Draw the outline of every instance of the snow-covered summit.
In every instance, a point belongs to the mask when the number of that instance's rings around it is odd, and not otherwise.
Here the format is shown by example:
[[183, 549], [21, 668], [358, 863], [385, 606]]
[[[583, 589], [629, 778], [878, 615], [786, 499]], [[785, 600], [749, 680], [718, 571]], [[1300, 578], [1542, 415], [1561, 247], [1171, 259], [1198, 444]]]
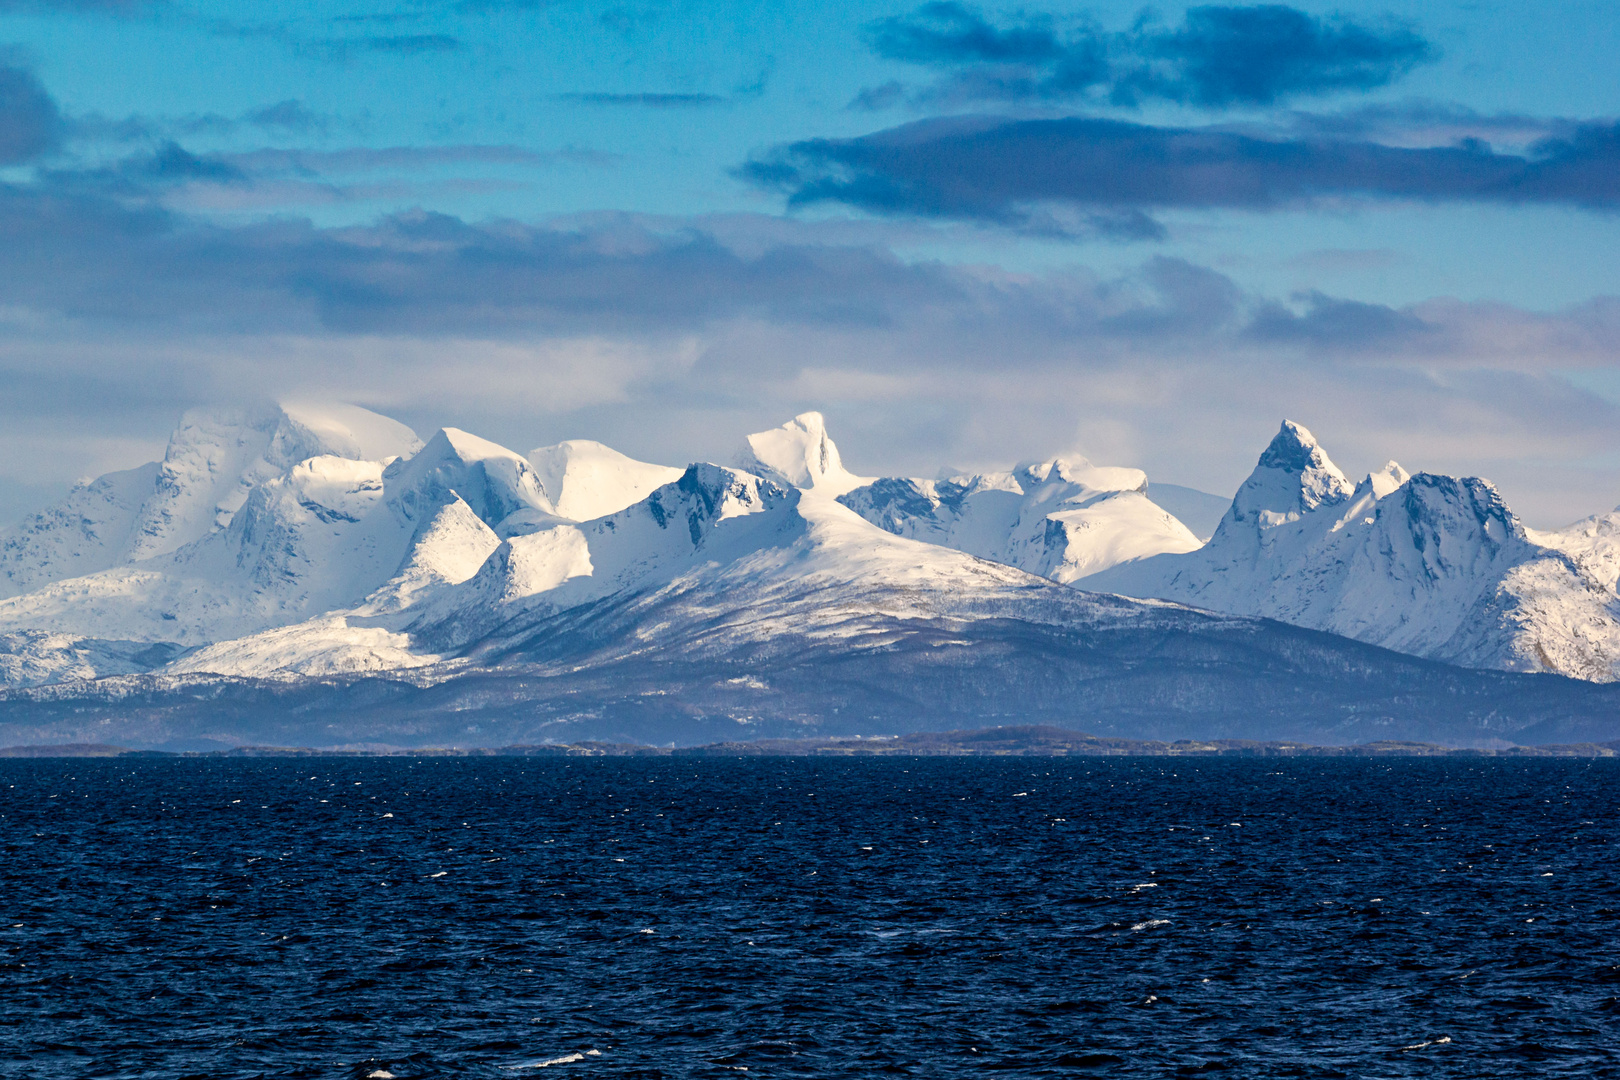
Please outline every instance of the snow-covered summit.
[[1353, 494], [1354, 487], [1330, 459], [1309, 431], [1299, 424], [1285, 420], [1277, 434], [1262, 454], [1255, 469], [1238, 490], [1221, 531], [1239, 527], [1267, 529], [1291, 521], [1324, 505], [1343, 502]]
[[824, 417], [818, 412], [805, 412], [777, 428], [749, 435], [736, 458], [738, 467], [748, 472], [775, 480], [783, 484], [838, 497], [870, 481], [854, 476], [844, 468], [837, 448], [827, 431]]
[[135, 561], [170, 552], [227, 525], [256, 485], [280, 475], [304, 460], [321, 455], [366, 460], [411, 453], [421, 444], [409, 429], [387, 418], [352, 406], [275, 405], [256, 408], [206, 408], [187, 411], [170, 437], [153, 494], [143, 506], [127, 560]]
[[395, 461], [382, 473], [388, 500], [406, 521], [418, 522], [435, 513], [453, 494], [463, 500], [484, 523], [503, 536], [523, 532], [558, 516], [535, 471], [525, 457], [505, 447], [456, 428], [442, 428], [415, 455]]
[[860, 486], [838, 500], [888, 532], [964, 551], [1065, 583], [1072, 583], [1116, 564], [1168, 551], [1193, 551], [1200, 542], [1175, 518], [1146, 497], [1147, 479], [1139, 469], [1096, 466], [1079, 457], [1021, 464], [1008, 472], [956, 476], [943, 479], [885, 478]]
[[[318, 452], [354, 460], [381, 461], [412, 455], [423, 446], [422, 441], [412, 429], [397, 420], [357, 406], [339, 402], [289, 399], [279, 402], [279, 409], [286, 418], [288, 427], [306, 433], [312, 444], [320, 448]], [[313, 455], [294, 451], [284, 456], [301, 460]]]
[[1370, 473], [1359, 482], [1352, 498], [1368, 490], [1380, 499], [1396, 490], [1411, 478], [1409, 473], [1394, 460], [1390, 460], [1380, 469]]
[[576, 521], [586, 521], [617, 512], [641, 500], [657, 488], [682, 476], [682, 469], [637, 461], [599, 442], [587, 440], [569, 440], [560, 443], [530, 450], [528, 458], [557, 514]]

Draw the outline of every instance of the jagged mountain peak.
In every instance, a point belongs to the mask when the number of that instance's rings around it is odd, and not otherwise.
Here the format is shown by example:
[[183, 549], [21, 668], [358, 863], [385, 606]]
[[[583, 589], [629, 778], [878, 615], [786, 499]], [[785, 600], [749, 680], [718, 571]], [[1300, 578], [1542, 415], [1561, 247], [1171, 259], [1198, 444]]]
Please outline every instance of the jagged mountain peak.
[[1342, 477], [1304, 429], [1286, 423], [1209, 543], [1193, 554], [1160, 556], [1100, 574], [1094, 586], [1132, 596], [1164, 599], [1235, 613], [1265, 616], [1448, 662], [1513, 670], [1546, 670], [1583, 678], [1608, 679], [1620, 676], [1620, 597], [1616, 593], [1620, 545], [1608, 545], [1600, 527], [1534, 534], [1523, 527], [1494, 486], [1481, 478], [1411, 474], [1392, 461], [1364, 479], [1347, 499]]
[[1259, 467], [1278, 469], [1293, 472], [1301, 472], [1314, 467], [1320, 467], [1327, 462], [1326, 454], [1312, 433], [1302, 425], [1294, 421], [1285, 419], [1259, 459]]
[[741, 517], [795, 502], [798, 493], [770, 479], [708, 463], [690, 465], [677, 481], [654, 491], [642, 504], [660, 527], [669, 527], [673, 521], [685, 521], [694, 546], [701, 545], [705, 537], [716, 525], [730, 518]]
[[1498, 547], [1511, 541], [1526, 539], [1523, 527], [1493, 484], [1477, 477], [1457, 477], [1420, 473], [1411, 477], [1404, 487], [1403, 506], [1416, 534], [1476, 537], [1485, 543]]
[[446, 452], [439, 447], [447, 448], [463, 461], [468, 463], [488, 459], [505, 459], [524, 460], [521, 455], [499, 444], [455, 427], [445, 427], [438, 430], [429, 445], [438, 455]]
[[795, 487], [815, 490], [838, 497], [869, 481], [850, 474], [844, 467], [838, 449], [827, 431], [824, 416], [818, 412], [811, 411], [800, 414], [780, 427], [748, 435], [736, 458], [739, 468]]
[[1340, 503], [1351, 497], [1354, 487], [1328, 456], [1308, 429], [1293, 421], [1284, 420], [1278, 432], [1261, 455], [1255, 469], [1239, 490], [1220, 530], [1227, 530], [1238, 525], [1265, 530], [1299, 517], [1324, 505]]

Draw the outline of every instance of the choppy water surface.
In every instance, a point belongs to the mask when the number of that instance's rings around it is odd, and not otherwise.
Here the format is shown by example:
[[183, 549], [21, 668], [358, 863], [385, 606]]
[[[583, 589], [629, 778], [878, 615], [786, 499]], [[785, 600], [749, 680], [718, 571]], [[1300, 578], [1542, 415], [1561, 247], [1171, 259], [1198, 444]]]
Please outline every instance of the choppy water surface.
[[1620, 763], [1554, 761], [974, 760], [328, 759], [236, 761], [0, 761], [0, 1075], [20, 1077], [712, 1076], [1055, 1075], [1318, 1077], [1620, 1076]]

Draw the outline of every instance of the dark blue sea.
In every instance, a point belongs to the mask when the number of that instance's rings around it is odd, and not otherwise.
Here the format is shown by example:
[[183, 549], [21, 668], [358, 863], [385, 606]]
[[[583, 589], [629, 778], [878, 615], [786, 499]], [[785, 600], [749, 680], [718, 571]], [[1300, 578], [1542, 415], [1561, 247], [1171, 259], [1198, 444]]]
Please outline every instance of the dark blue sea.
[[0, 761], [0, 1074], [8, 1078], [721, 1077], [1017, 1076], [1460, 1077], [1620, 1077], [1620, 761], [1473, 759], [635, 759], [133, 759]]

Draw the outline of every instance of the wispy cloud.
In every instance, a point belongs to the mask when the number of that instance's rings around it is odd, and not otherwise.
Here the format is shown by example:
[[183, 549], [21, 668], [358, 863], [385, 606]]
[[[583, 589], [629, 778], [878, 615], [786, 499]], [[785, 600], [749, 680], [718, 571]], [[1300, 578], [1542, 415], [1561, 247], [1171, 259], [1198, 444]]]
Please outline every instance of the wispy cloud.
[[1436, 56], [1436, 49], [1411, 26], [1389, 20], [1374, 24], [1341, 17], [1321, 18], [1285, 5], [1190, 7], [1179, 25], [1171, 26], [1142, 17], [1129, 31], [1105, 32], [1093, 20], [1061, 20], [1042, 13], [999, 22], [978, 9], [950, 0], [935, 0], [907, 15], [881, 19], [867, 26], [868, 43], [879, 56], [943, 72], [933, 83], [912, 90], [894, 82], [863, 91], [852, 104], [861, 108], [885, 108], [904, 102], [927, 104], [985, 101], [1064, 101], [1089, 96], [1128, 106], [1150, 98], [1214, 108], [1273, 104], [1282, 100], [1383, 87]]
[[1515, 113], [1484, 113], [1453, 102], [1415, 99], [1362, 105], [1338, 111], [1290, 111], [1270, 116], [1265, 122], [1253, 125], [1248, 129], [1264, 137], [1323, 138], [1373, 141], [1383, 145], [1419, 148], [1484, 142], [1494, 146], [1527, 149], [1543, 141], [1576, 138], [1590, 123], [1563, 117], [1549, 117]]
[[262, 129], [298, 133], [323, 132], [329, 125], [329, 118], [311, 111], [301, 100], [289, 99], [249, 111], [242, 116], [242, 121]]
[[1429, 335], [1439, 333], [1441, 329], [1410, 310], [1337, 298], [1313, 290], [1299, 298], [1298, 310], [1276, 302], [1262, 303], [1244, 331], [1248, 337], [1260, 342], [1314, 345], [1338, 350], [1348, 345], [1359, 351], [1386, 345], [1416, 345]]
[[269, 148], [233, 153], [194, 153], [173, 140], [160, 140], [152, 147], [91, 167], [40, 169], [35, 187], [17, 189], [108, 200], [132, 208], [239, 214], [285, 211], [303, 207], [366, 203], [388, 206], [516, 191], [533, 186], [532, 171], [568, 167], [604, 168], [618, 164], [617, 156], [578, 148], [543, 151], [500, 145], [399, 146], [308, 149]]
[[304, 149], [264, 149], [228, 155], [222, 159], [252, 175], [295, 173], [322, 175], [340, 175], [386, 170], [414, 170], [464, 164], [510, 165], [545, 168], [563, 164], [606, 166], [617, 163], [617, 155], [581, 149], [541, 151], [512, 146], [475, 144], [471, 145], [369, 147], [348, 147], [318, 150]]
[[638, 93], [567, 93], [556, 95], [557, 100], [587, 105], [644, 107], [660, 109], [675, 108], [700, 108], [726, 104], [731, 100], [725, 96], [707, 93], [675, 93], [642, 92]]
[[336, 61], [344, 61], [360, 54], [382, 54], [404, 56], [440, 55], [462, 51], [465, 45], [459, 38], [442, 33], [420, 33], [422, 34], [364, 35], [324, 38], [298, 42], [294, 45], [298, 50]]
[[9, 11], [81, 14], [99, 14], [129, 17], [141, 16], [169, 7], [168, 0], [0, 0], [0, 13]]

